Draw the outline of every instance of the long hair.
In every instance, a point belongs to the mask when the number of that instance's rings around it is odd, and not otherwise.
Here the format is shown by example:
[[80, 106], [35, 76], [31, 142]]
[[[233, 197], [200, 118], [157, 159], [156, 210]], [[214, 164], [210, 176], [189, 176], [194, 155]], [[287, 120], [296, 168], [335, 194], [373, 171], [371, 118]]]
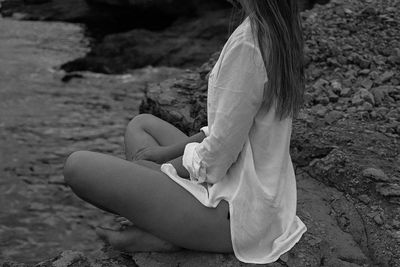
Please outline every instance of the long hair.
[[303, 97], [305, 84], [304, 77], [303, 54], [303, 39], [298, 4], [298, 0], [242, 0], [240, 2], [246, 15], [249, 17], [254, 38], [258, 43], [268, 77], [264, 95], [264, 103], [269, 110], [275, 104], [276, 116], [281, 120], [288, 117], [295, 117], [298, 113], [303, 103]]

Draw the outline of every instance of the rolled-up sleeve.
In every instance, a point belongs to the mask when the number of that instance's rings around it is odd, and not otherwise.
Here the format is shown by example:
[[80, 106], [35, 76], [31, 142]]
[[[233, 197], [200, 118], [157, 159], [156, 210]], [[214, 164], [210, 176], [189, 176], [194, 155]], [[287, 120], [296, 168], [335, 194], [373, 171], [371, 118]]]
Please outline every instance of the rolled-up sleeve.
[[211, 125], [208, 125], [206, 137], [201, 143], [190, 143], [186, 145], [182, 162], [184, 167], [188, 170], [191, 180], [197, 183], [208, 183], [215, 184], [225, 177], [229, 169], [237, 159], [247, 139], [255, 117], [263, 101], [264, 86], [267, 81], [267, 76], [260, 53], [252, 43], [244, 41], [236, 44], [227, 51], [220, 65], [217, 76], [212, 88], [213, 92], [209, 97], [213, 98], [212, 105], [215, 105], [215, 115]]

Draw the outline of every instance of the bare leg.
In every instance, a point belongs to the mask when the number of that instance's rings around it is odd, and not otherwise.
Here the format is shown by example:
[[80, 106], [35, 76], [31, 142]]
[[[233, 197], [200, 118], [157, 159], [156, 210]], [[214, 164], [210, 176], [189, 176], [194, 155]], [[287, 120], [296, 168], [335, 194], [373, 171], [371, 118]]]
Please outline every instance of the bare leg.
[[217, 208], [207, 208], [195, 199], [192, 195], [161, 172], [117, 158], [97, 153], [87, 152], [75, 152], [68, 158], [65, 168], [65, 178], [76, 194], [92, 204], [105, 208], [123, 216], [131, 221], [138, 227], [160, 239], [165, 240], [177, 246], [194, 250], [214, 252], [232, 252], [232, 247], [229, 221], [225, 218], [229, 208], [227, 202], [221, 201]]
[[189, 137], [171, 124], [156, 117], [152, 115], [148, 114], [140, 114], [130, 121], [127, 128], [125, 135], [125, 152], [127, 160], [132, 160], [139, 149], [150, 146], [165, 146], [180, 142]]
[[[176, 143], [181, 141], [187, 137], [184, 133], [172, 125], [150, 114], [140, 114], [129, 122], [125, 135], [125, 152], [127, 160], [132, 160], [139, 149], [149, 146], [168, 145]], [[123, 251], [143, 251], [147, 250], [158, 251], [171, 251], [178, 250], [179, 248], [166, 241], [160, 239], [136, 227], [134, 229], [130, 228], [120, 231], [116, 231], [104, 229], [98, 229], [97, 232], [102, 239], [113, 246], [113, 247]], [[152, 162], [144, 161], [135, 161], [135, 163], [155, 170], [160, 170], [160, 165]], [[151, 244], [150, 247], [145, 247], [146, 243]], [[148, 242], [147, 242], [143, 239], [148, 239]]]

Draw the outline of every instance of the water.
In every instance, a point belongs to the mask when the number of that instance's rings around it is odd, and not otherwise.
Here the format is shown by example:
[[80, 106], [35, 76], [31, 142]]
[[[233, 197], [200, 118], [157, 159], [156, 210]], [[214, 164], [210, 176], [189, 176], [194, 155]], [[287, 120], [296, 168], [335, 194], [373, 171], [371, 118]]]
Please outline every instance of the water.
[[92, 230], [98, 225], [115, 226], [114, 217], [95, 208], [79, 199], [63, 184], [62, 169], [65, 158], [72, 152], [78, 150], [91, 150], [123, 157], [123, 136], [125, 127], [130, 118], [136, 115], [143, 96], [143, 92], [148, 82], [161, 81], [182, 71], [171, 68], [147, 68], [136, 70], [124, 75], [106, 75], [81, 72], [82, 77], [73, 79], [66, 83], [60, 81], [65, 74], [57, 68], [64, 62], [83, 55], [87, 50], [84, 40], [83, 31], [78, 25], [49, 22], [34, 22], [14, 21], [0, 18], [0, 215], [0, 259], [9, 259], [19, 262], [32, 264], [55, 256], [63, 250], [78, 250], [91, 254], [103, 245]]

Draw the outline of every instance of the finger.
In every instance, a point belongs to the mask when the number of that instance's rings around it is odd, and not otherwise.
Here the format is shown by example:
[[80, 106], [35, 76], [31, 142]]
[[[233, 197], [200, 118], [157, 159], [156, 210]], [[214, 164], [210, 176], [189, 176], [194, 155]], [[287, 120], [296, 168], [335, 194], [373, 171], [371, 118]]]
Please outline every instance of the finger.
[[139, 154], [143, 152], [146, 148], [147, 147], [143, 147], [143, 148], [138, 149], [136, 153], [137, 154]]
[[144, 160], [148, 159], [147, 153], [143, 152], [144, 153], [139, 154], [136, 156], [136, 160]]
[[143, 149], [139, 149], [136, 153], [134, 157], [135, 161], [136, 160], [140, 159], [140, 156], [141, 158], [144, 152], [144, 149], [146, 148], [141, 148]]

